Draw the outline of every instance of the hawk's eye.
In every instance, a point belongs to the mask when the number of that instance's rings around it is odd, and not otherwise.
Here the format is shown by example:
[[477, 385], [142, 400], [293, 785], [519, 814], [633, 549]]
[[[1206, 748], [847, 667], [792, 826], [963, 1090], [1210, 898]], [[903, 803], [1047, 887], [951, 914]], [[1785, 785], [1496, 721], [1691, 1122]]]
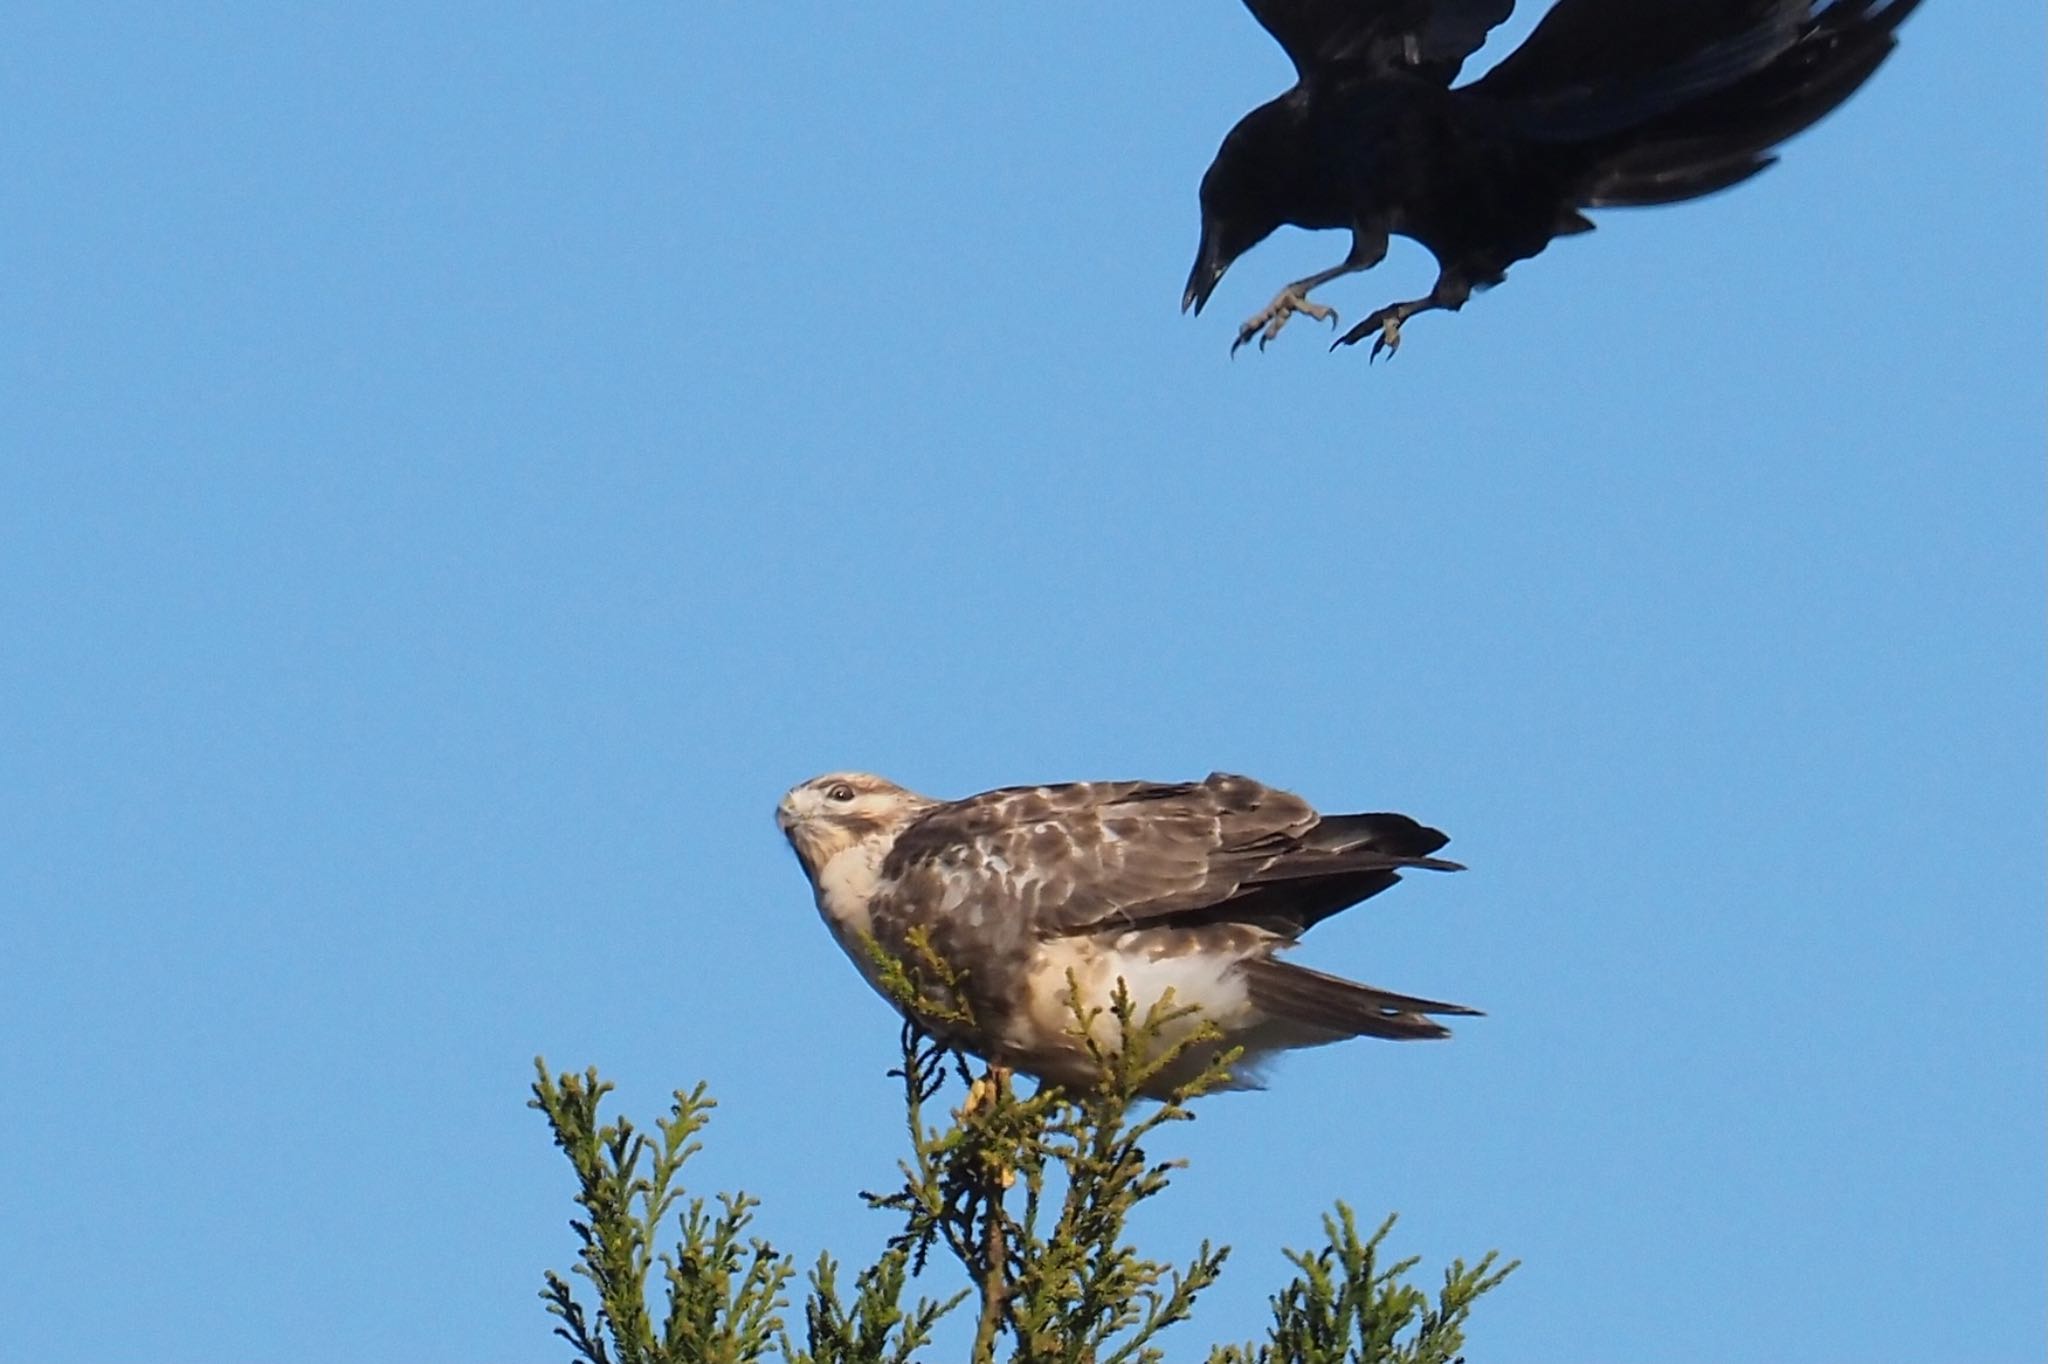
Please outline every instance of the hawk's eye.
[[837, 783], [830, 788], [827, 793], [829, 799], [836, 802], [852, 802], [855, 798], [855, 793], [852, 787], [845, 783]]

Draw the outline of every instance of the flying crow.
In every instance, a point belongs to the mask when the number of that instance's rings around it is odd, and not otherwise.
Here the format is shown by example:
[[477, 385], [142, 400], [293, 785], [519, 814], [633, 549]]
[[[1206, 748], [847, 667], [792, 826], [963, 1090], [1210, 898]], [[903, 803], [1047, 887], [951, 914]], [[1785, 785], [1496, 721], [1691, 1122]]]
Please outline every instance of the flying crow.
[[1514, 0], [1246, 0], [1255, 18], [1283, 46], [1298, 72], [1294, 87], [1244, 117], [1228, 135], [1201, 183], [1202, 236], [1182, 305], [1199, 313], [1231, 262], [1282, 225], [1351, 230], [1352, 247], [1341, 263], [1290, 284], [1239, 330], [1233, 351], [1256, 336], [1263, 347], [1297, 311], [1335, 323], [1335, 310], [1307, 298], [1311, 289], [1382, 261], [1392, 233], [1413, 238], [1435, 255], [1440, 273], [1428, 296], [1383, 306], [1338, 338], [1337, 345], [1374, 337], [1371, 356], [1398, 348], [1402, 323], [1420, 311], [1460, 309], [1472, 292], [1501, 282], [1510, 264], [1540, 253], [1553, 237], [1591, 230], [1583, 209], [1677, 203], [1735, 185], [1773, 163], [1772, 149], [1837, 107], [1875, 71], [1896, 44], [1895, 30], [1919, 0], [1559, 0], [1523, 44], [1477, 82], [1451, 89], [1462, 64], [1511, 13]]

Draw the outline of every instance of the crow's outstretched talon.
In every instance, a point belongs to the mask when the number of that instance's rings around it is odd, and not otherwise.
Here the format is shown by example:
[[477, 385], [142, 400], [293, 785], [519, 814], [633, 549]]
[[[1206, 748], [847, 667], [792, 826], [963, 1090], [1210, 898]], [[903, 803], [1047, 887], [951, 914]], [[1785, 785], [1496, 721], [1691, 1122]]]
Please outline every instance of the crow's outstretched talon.
[[1368, 357], [1369, 364], [1384, 352], [1390, 359], [1397, 351], [1401, 343], [1401, 327], [1409, 317], [1432, 306], [1427, 300], [1414, 303], [1389, 305], [1376, 311], [1333, 342], [1331, 349], [1360, 342], [1371, 336], [1373, 341]]
[[1377, 359], [1384, 350], [1390, 360], [1397, 353], [1400, 343], [1400, 323], [1398, 318], [1389, 318], [1374, 341], [1368, 356], [1368, 365]]
[[1267, 307], [1242, 324], [1231, 348], [1232, 356], [1256, 335], [1261, 352], [1278, 335], [1290, 317], [1298, 312], [1321, 321], [1327, 321], [1334, 327], [1339, 323], [1335, 308], [1311, 301], [1298, 285], [1290, 285], [1279, 293]]

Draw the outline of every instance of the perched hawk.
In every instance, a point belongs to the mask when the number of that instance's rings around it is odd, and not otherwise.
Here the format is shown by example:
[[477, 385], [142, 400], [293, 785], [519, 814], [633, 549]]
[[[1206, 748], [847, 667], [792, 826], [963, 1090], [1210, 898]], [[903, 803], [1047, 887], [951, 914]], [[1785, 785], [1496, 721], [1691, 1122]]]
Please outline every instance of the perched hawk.
[[[1199, 783], [1097, 782], [999, 789], [950, 803], [922, 796], [873, 775], [835, 772], [797, 785], [782, 799], [776, 815], [810, 882], [826, 925], [872, 985], [878, 982], [866, 935], [898, 961], [911, 958], [909, 933], [919, 927], [958, 980], [971, 1030], [919, 1018], [928, 1030], [989, 1060], [1059, 1083], [1086, 1086], [1096, 1073], [1076, 1030], [1067, 981], [1072, 973], [1084, 1008], [1102, 1008], [1101, 1029], [1119, 977], [1142, 1012], [1170, 988], [1177, 1003], [1196, 1006], [1243, 1055], [1234, 1068], [1235, 1088], [1257, 1088], [1259, 1063], [1273, 1053], [1362, 1035], [1405, 1040], [1449, 1035], [1429, 1014], [1475, 1014], [1471, 1008], [1393, 993], [1287, 963], [1278, 955], [1316, 923], [1395, 884], [1401, 869], [1457, 870], [1457, 864], [1431, 857], [1447, 837], [1398, 813], [1321, 816], [1299, 797], [1240, 776], [1216, 774]], [[1199, 1073], [1214, 1057], [1193, 1049], [1149, 1087], [1158, 1096]]]

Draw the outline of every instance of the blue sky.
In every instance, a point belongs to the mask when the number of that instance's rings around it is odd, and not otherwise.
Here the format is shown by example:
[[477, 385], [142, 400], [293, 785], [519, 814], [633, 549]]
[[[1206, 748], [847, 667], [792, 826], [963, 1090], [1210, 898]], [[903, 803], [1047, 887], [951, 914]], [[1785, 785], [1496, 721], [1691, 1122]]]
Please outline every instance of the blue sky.
[[[2036, 1360], [2043, 1354], [2043, 16], [2034, 5], [1927, 5], [1873, 84], [1751, 185], [1683, 209], [1608, 213], [1454, 316], [1418, 319], [1393, 365], [1333, 354], [1301, 323], [1265, 354], [1225, 354], [1235, 322], [1344, 244], [1289, 232], [1238, 263], [1201, 320], [1179, 315], [1201, 171], [1234, 118], [1287, 83], [1286, 62], [1234, 3], [1181, 6], [791, 5], [18, 5], [10, 12], [0, 231], [0, 888], [0, 1162], [0, 1358], [45, 1361], [555, 1359], [538, 1276], [571, 1260], [567, 1171], [524, 1102], [531, 1057], [606, 1070], [636, 1115], [702, 1078], [724, 1102], [698, 1176], [764, 1197], [763, 1230], [794, 1252], [871, 1253], [887, 1227], [853, 1198], [893, 1168], [892, 1021], [828, 942], [769, 814], [789, 783], [855, 765], [941, 795], [1030, 780], [1248, 772], [1335, 809], [1401, 809], [1446, 829], [1469, 873], [1415, 881], [1314, 933], [1303, 961], [1489, 1010], [1443, 1046], [1348, 1045], [1290, 1059], [1267, 1094], [1219, 1099], [1170, 1140], [1194, 1165], [1142, 1229], [1162, 1255], [1220, 1232], [1239, 1250], [1180, 1349], [1245, 1334], [1329, 1200], [1404, 1213], [1399, 1245], [1436, 1259], [1498, 1247], [1527, 1265], [1477, 1316], [1475, 1360]], [[1427, 258], [1401, 243], [1380, 270], [1326, 291], [1348, 318], [1427, 286]]]

